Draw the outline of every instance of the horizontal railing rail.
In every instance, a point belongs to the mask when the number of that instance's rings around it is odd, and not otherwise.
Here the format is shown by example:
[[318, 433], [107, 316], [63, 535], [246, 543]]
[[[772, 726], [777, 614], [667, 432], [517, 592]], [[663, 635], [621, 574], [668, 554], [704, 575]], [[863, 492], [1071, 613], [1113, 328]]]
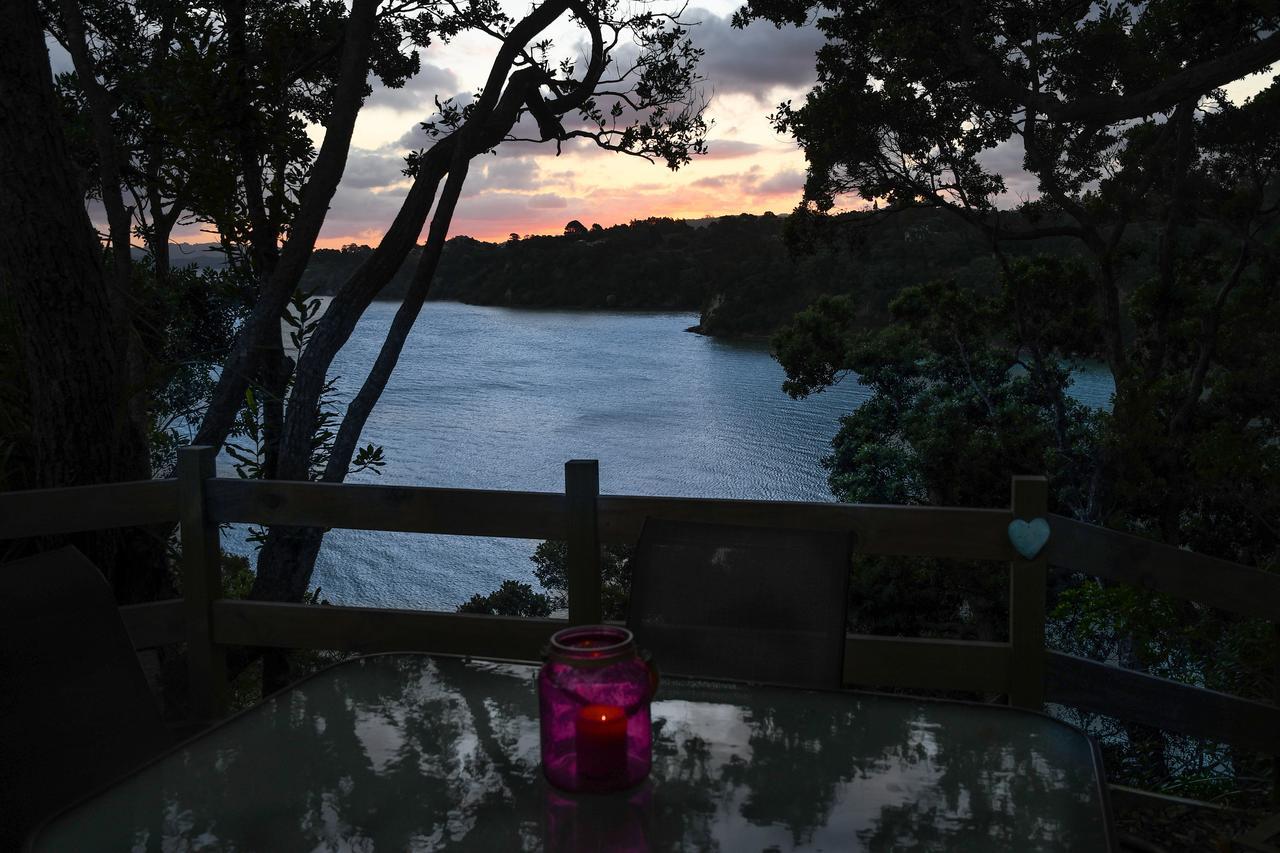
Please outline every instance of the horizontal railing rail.
[[856, 534], [855, 553], [866, 554], [1008, 561], [1014, 555], [1005, 531], [1012, 517], [1009, 509], [981, 509], [750, 500], [603, 495], [599, 499], [600, 541], [611, 543], [635, 543], [647, 517], [684, 521], [773, 527], [852, 531]]
[[1049, 563], [1063, 568], [1200, 603], [1238, 614], [1272, 620], [1280, 616], [1280, 574], [1249, 567], [1136, 536], [1054, 515], [1049, 518], [1051, 534], [1047, 547]]
[[177, 522], [179, 509], [177, 479], [165, 479], [0, 493], [0, 540], [56, 535]]
[[[455, 489], [406, 486], [213, 479], [205, 487], [209, 515], [212, 521], [531, 539], [565, 539], [569, 527], [564, 493]], [[1006, 561], [1014, 556], [1005, 531], [1012, 517], [1009, 510], [613, 495], [598, 496], [599, 540], [608, 544], [634, 544], [646, 517], [714, 523], [850, 530], [856, 534], [856, 554]], [[1045, 550], [1051, 566], [1164, 593], [1242, 615], [1273, 619], [1280, 613], [1280, 575], [1052, 514], [1048, 518], [1052, 533]], [[167, 479], [0, 493], [0, 540], [178, 522], [178, 480]]]
[[237, 522], [404, 532], [538, 539], [562, 539], [566, 537], [568, 517], [563, 493], [518, 492], [384, 485], [214, 479], [205, 484], [209, 517], [216, 522]]
[[847, 684], [904, 689], [969, 691], [1002, 694], [1009, 692], [1011, 677], [1011, 647], [1009, 643], [922, 638], [909, 638], [851, 634], [846, 637], [844, 680]]
[[[550, 635], [566, 621], [359, 607], [310, 606], [216, 598], [218, 567], [208, 540], [220, 523], [248, 523], [569, 541], [571, 572], [596, 571], [595, 586], [570, 578], [571, 596], [598, 595], [599, 544], [634, 544], [647, 518], [850, 531], [855, 537], [855, 555], [909, 556], [1009, 562], [1013, 575], [1010, 643], [851, 635], [846, 640], [844, 679], [850, 685], [1014, 695], [1032, 672], [1043, 686], [1019, 704], [1059, 703], [1272, 754], [1280, 754], [1280, 707], [1043, 649], [1043, 572], [1048, 566], [1141, 587], [1247, 616], [1276, 621], [1280, 613], [1280, 575], [1042, 512], [1033, 498], [1008, 509], [941, 508], [595, 494], [593, 477], [586, 493], [568, 479], [565, 493], [495, 491], [407, 486], [235, 480], [212, 477], [212, 450], [190, 448], [187, 471], [204, 471], [191, 491], [174, 479], [0, 494], [0, 539], [55, 535], [110, 528], [183, 522], [183, 532], [203, 544], [184, 553], [184, 582], [201, 593], [195, 597], [120, 608], [129, 635], [138, 649], [184, 642], [197, 647], [192, 679], [219, 679], [219, 650], [229, 646], [374, 651], [434, 651], [534, 661]], [[1010, 546], [1007, 529], [1012, 518], [1046, 516], [1052, 533], [1043, 553], [1033, 561], [1021, 560]], [[196, 513], [182, 516], [183, 494], [194, 495]], [[216, 706], [217, 689], [206, 696]]]
[[296, 649], [334, 650], [361, 653], [416, 651], [495, 657], [528, 661], [538, 660], [552, 633], [568, 624], [560, 620], [340, 606], [314, 606], [268, 602], [224, 600], [214, 603], [213, 638], [217, 644]]
[[1142, 722], [1168, 731], [1217, 741], [1273, 755], [1280, 755], [1280, 709], [1275, 706], [1122, 668], [1092, 660], [1056, 652], [1048, 652], [1046, 695], [1049, 701], [1124, 719]]

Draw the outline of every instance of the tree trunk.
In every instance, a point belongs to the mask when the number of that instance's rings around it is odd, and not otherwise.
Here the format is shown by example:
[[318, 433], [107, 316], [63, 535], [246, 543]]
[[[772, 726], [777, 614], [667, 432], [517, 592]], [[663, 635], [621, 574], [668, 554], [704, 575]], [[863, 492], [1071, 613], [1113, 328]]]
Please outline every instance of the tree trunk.
[[[300, 362], [298, 382], [290, 399], [280, 460], [282, 477], [304, 479], [307, 475], [304, 451], [314, 425], [320, 390], [328, 365], [377, 291], [381, 275], [390, 276], [409, 247], [442, 175], [448, 175], [436, 205], [429, 234], [411, 283], [366, 380], [350, 404], [338, 430], [322, 479], [328, 482], [344, 481], [362, 430], [383, 391], [432, 284], [471, 160], [481, 152], [497, 146], [517, 122], [522, 105], [535, 102], [557, 114], [577, 108], [594, 88], [604, 68], [604, 47], [599, 25], [586, 8], [570, 0], [541, 6], [513, 28], [491, 69], [488, 87], [469, 118], [455, 133], [437, 143], [425, 157], [420, 172], [393, 227], [371, 259], [340, 290]], [[537, 93], [542, 78], [536, 69], [520, 69], [502, 84], [520, 49], [568, 8], [574, 8], [592, 35], [591, 63], [579, 88], [550, 102], [543, 103]], [[260, 555], [251, 598], [297, 601], [308, 586], [324, 533], [321, 529], [272, 527]], [[544, 135], [564, 132], [555, 119], [540, 125]]]
[[354, 0], [345, 33], [341, 70], [324, 138], [301, 196], [300, 208], [293, 222], [273, 274], [264, 280], [257, 302], [236, 338], [195, 439], [196, 443], [221, 446], [232, 426], [247, 387], [262, 360], [264, 342], [279, 334], [279, 324], [309, 258], [344, 170], [355, 121], [362, 104], [376, 20], [377, 0]]
[[[52, 87], [51, 73], [38, 11], [35, 2], [8, 2], [0, 35], [0, 167], [0, 293], [13, 304], [18, 321], [19, 343], [31, 400], [36, 487], [69, 486], [150, 478], [147, 434], [127, 411], [130, 398], [136, 391], [128, 381], [127, 341], [114, 334], [112, 301], [100, 243], [84, 207], [84, 192], [72, 172]], [[165, 588], [162, 542], [139, 530], [77, 536], [71, 539], [105, 572], [122, 604], [156, 597]]]

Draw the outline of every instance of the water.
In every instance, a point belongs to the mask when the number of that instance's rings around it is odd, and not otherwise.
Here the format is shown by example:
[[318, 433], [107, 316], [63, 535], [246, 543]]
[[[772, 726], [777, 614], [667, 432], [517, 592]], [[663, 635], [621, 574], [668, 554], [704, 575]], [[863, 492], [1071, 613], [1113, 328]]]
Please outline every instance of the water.
[[[762, 343], [730, 342], [684, 332], [698, 317], [687, 313], [619, 313], [521, 310], [429, 303], [407, 341], [402, 358], [361, 439], [384, 446], [387, 463], [382, 475], [356, 474], [349, 481], [485, 489], [563, 491], [563, 462], [576, 458], [598, 458], [602, 493], [831, 501], [821, 463], [840, 419], [871, 395], [851, 378], [807, 400], [793, 401], [780, 390], [784, 374]], [[476, 593], [489, 593], [508, 577], [532, 583], [533, 541], [341, 530], [327, 534], [312, 581], [335, 604], [450, 610]], [[334, 364], [338, 390], [344, 401], [355, 392], [373, 360], [397, 306], [375, 302]], [[1106, 371], [1086, 371], [1073, 391], [1087, 402], [1104, 406], [1111, 391]], [[241, 528], [227, 535], [229, 550], [252, 553]], [[234, 476], [225, 458], [221, 474]]]

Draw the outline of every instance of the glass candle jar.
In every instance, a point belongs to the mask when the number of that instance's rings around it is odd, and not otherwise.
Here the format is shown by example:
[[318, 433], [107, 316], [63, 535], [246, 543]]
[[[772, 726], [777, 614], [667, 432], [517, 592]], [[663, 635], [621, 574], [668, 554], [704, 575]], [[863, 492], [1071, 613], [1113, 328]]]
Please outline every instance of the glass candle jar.
[[647, 778], [651, 765], [650, 703], [656, 684], [656, 673], [638, 653], [630, 630], [612, 626], [580, 626], [559, 631], [552, 637], [547, 659], [538, 677], [542, 763], [545, 776], [556, 787], [573, 792], [605, 792], [631, 788]]

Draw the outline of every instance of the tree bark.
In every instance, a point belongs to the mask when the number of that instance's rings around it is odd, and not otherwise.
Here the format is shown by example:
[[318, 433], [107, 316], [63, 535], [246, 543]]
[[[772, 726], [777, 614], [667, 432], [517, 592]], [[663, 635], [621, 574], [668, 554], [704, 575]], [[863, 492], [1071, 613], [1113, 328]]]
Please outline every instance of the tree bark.
[[[581, 0], [556, 0], [542, 5], [513, 28], [492, 66], [484, 93], [467, 125], [477, 127], [466, 159], [500, 144], [518, 118], [520, 106], [537, 99], [542, 111], [561, 115], [580, 106], [593, 91], [604, 70], [604, 42], [599, 23]], [[319, 400], [330, 365], [368, 306], [403, 263], [429, 213], [440, 181], [449, 169], [463, 134], [459, 132], [442, 139], [428, 152], [400, 211], [372, 256], [340, 288], [300, 357], [285, 417], [276, 476], [282, 479], [305, 479], [308, 475], [310, 438], [317, 424]], [[520, 50], [568, 9], [573, 11], [588, 28], [591, 40], [590, 62], [582, 82], [566, 95], [543, 103], [537, 93], [540, 80], [529, 68], [514, 74], [505, 89], [501, 86]]]
[[[0, 171], [0, 294], [13, 304], [18, 321], [21, 354], [32, 406], [36, 487], [56, 487], [150, 478], [147, 434], [128, 412], [129, 400], [136, 391], [128, 380], [127, 342], [115, 333], [111, 290], [98, 238], [84, 207], [84, 189], [70, 170], [38, 8], [33, 0], [6, 3], [0, 35]], [[140, 530], [75, 536], [71, 539], [105, 572], [122, 604], [157, 597], [166, 587], [161, 543]]]
[[[409, 289], [397, 313], [369, 376], [349, 406], [341, 426], [323, 480], [340, 483], [344, 478], [361, 431], [393, 370], [430, 287], [469, 166], [469, 143], [472, 136], [464, 129], [458, 133], [459, 139], [450, 167], [450, 172], [433, 218], [430, 234]], [[306, 591], [324, 533], [322, 529], [273, 526], [261, 552], [251, 598], [297, 602]]]
[[[281, 479], [307, 479], [310, 459], [308, 448], [318, 420], [318, 406], [329, 368], [338, 351], [344, 346], [362, 315], [379, 292], [392, 278], [412, 249], [430, 210], [448, 161], [448, 156], [427, 157], [394, 221], [373, 253], [341, 287], [333, 298], [300, 356], [282, 431], [276, 476]], [[451, 154], [454, 137], [441, 142], [441, 149]]]
[[124, 160], [112, 123], [111, 93], [98, 81], [88, 50], [84, 20], [76, 0], [59, 0], [68, 46], [80, 84], [88, 100], [92, 135], [98, 153], [100, 194], [107, 217], [111, 247], [111, 267], [107, 274], [115, 333], [124, 350], [124, 366], [129, 385], [127, 409], [129, 415], [144, 434], [150, 429], [146, 390], [146, 369], [141, 345], [132, 322], [137, 300], [133, 290], [133, 267], [131, 251], [131, 214], [124, 202], [121, 177]]

